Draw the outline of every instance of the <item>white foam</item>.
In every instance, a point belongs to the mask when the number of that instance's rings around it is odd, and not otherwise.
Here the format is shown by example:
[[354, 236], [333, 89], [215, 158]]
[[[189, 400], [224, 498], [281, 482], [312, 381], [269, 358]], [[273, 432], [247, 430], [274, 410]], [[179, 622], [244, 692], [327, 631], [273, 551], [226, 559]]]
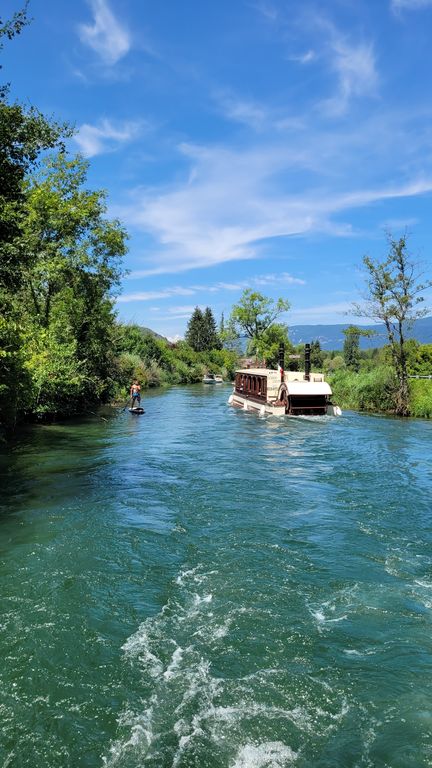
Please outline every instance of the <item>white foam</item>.
[[179, 645], [175, 650], [172, 656], [171, 661], [164, 673], [164, 678], [168, 679], [172, 678], [178, 669], [181, 663], [183, 656], [183, 650]]
[[292, 749], [281, 742], [264, 742], [260, 744], [247, 744], [240, 749], [235, 759], [229, 768], [286, 768], [295, 762], [297, 755]]

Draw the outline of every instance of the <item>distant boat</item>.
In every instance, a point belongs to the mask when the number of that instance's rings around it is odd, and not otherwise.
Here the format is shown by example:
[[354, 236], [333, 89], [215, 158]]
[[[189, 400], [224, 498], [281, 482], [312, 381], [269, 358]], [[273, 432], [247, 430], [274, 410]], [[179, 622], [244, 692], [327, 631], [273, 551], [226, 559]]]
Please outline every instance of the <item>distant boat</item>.
[[222, 376], [211, 373], [208, 373], [203, 376], [202, 382], [206, 384], [222, 384], [223, 380]]

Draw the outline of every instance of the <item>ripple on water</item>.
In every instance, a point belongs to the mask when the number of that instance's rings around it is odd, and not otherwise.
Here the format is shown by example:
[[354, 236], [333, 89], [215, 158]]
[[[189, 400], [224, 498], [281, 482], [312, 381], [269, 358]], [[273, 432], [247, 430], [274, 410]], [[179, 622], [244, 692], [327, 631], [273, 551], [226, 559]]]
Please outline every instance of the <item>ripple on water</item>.
[[87, 420], [34, 431], [3, 463], [0, 527], [1, 629], [0, 765], [106, 768], [267, 768], [325, 766], [340, 768], [426, 768], [432, 762], [431, 685], [432, 541], [430, 451], [432, 424], [346, 415], [336, 421], [259, 419], [226, 407], [227, 390], [210, 391], [198, 386], [147, 395], [145, 417], [138, 421], [125, 412], [109, 422]]

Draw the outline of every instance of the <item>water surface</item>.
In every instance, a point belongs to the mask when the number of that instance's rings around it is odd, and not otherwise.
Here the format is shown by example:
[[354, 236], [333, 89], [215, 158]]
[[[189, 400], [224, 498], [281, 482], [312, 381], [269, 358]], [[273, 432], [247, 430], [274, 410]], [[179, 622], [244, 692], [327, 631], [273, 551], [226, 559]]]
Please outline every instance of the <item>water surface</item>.
[[431, 514], [432, 424], [421, 421], [400, 421], [348, 413], [339, 419], [265, 419], [226, 407], [228, 388], [198, 386], [147, 396], [142, 418], [122, 412], [106, 421], [96, 418], [28, 430], [1, 459], [0, 538], [0, 768], [69, 768], [350, 768], [419, 768], [432, 765], [432, 529]]

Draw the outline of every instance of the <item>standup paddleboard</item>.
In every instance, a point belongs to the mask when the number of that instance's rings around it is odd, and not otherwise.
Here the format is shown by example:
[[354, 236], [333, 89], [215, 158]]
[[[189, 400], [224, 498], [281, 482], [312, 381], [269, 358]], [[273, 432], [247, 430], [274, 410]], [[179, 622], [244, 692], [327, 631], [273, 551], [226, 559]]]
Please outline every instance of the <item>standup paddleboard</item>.
[[144, 414], [145, 412], [144, 408], [140, 407], [133, 407], [135, 408], [130, 408], [128, 409], [130, 413], [138, 415]]

